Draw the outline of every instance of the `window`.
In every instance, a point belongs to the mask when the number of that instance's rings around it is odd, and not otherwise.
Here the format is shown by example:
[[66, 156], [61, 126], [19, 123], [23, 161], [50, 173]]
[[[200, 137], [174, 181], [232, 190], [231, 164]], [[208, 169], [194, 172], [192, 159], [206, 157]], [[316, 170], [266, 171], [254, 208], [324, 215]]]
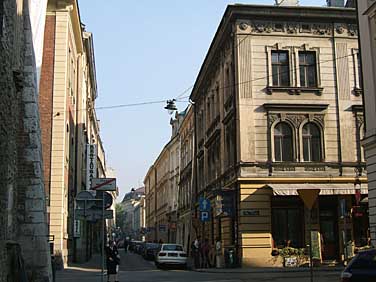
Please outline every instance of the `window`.
[[300, 238], [301, 232], [300, 228], [302, 225], [299, 209], [295, 208], [279, 208], [277, 209], [273, 209], [272, 225], [273, 235], [274, 242], [276, 247], [283, 247], [287, 246], [294, 247], [301, 247], [302, 243]]
[[290, 84], [289, 65], [288, 52], [286, 51], [272, 51], [271, 55], [272, 59], [272, 80], [273, 86], [289, 86]]
[[308, 52], [299, 52], [299, 59], [300, 81], [300, 85], [303, 87], [317, 87], [317, 83], [316, 54], [315, 52], [310, 51]]
[[274, 143], [275, 161], [293, 161], [293, 150], [292, 131], [291, 127], [286, 123], [284, 122], [280, 122], [282, 123], [277, 124], [274, 129]]
[[361, 88], [362, 84], [362, 78], [363, 80], [362, 75], [361, 62], [361, 58], [359, 52], [357, 55], [357, 60], [356, 64], [357, 62], [358, 78], [358, 88]]
[[303, 128], [302, 132], [303, 146], [303, 160], [309, 162], [320, 161], [322, 160], [321, 139], [321, 135], [319, 127], [313, 123], [307, 123]]

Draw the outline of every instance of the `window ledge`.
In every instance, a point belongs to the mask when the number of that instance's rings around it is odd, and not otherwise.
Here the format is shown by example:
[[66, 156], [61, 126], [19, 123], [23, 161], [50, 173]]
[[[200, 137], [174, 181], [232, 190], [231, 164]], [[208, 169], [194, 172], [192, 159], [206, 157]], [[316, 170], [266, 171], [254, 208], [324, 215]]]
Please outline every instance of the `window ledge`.
[[274, 92], [288, 92], [288, 94], [293, 95], [299, 95], [303, 92], [312, 92], [318, 95], [321, 95], [323, 91], [323, 88], [321, 87], [301, 87], [281, 86], [269, 86], [266, 88], [268, 94], [272, 94]]

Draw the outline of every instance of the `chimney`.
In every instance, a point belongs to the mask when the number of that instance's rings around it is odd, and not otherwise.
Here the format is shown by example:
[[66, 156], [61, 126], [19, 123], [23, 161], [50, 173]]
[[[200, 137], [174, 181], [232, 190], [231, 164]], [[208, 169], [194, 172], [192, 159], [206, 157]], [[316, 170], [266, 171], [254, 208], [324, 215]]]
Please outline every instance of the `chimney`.
[[344, 7], [345, 5], [344, 0], [327, 0], [327, 3], [328, 7]]
[[278, 6], [299, 6], [299, 0], [275, 0], [275, 5]]

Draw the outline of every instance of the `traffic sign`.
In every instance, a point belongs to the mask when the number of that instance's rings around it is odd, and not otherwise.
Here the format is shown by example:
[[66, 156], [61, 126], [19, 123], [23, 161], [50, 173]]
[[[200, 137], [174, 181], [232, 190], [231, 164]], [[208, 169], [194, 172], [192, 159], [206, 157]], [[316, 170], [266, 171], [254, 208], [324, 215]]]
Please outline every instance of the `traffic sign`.
[[210, 221], [210, 212], [208, 211], [200, 211], [200, 219], [202, 222], [206, 222]]
[[199, 200], [199, 207], [200, 211], [210, 211], [211, 205], [209, 200], [203, 197], [200, 197]]
[[93, 178], [92, 180], [92, 184], [91, 189], [97, 191], [116, 191], [116, 178]]
[[95, 205], [95, 198], [91, 191], [82, 191], [78, 193], [76, 197], [76, 202], [77, 208], [82, 209], [89, 209]]
[[98, 208], [102, 208], [103, 202], [99, 200], [104, 200], [104, 209], [107, 209], [111, 207], [113, 203], [113, 198], [111, 194], [107, 192], [100, 191], [100, 192], [96, 194], [96, 200], [97, 198], [96, 205]]
[[311, 210], [320, 192], [320, 189], [299, 189], [297, 190], [298, 194], [303, 201], [306, 207], [310, 210]]
[[[98, 220], [103, 218], [106, 219], [112, 219], [113, 217], [113, 211], [111, 210], [105, 210], [103, 211], [99, 209], [90, 209], [86, 210], [76, 209], [75, 212], [75, 218], [79, 220], [86, 220], [93, 221]], [[103, 215], [104, 217], [101, 216]]]

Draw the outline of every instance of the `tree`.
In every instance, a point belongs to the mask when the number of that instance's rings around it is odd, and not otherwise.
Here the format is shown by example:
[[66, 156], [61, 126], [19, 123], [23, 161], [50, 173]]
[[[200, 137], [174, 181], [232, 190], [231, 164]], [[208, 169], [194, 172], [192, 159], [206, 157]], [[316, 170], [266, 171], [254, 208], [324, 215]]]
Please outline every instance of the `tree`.
[[115, 207], [116, 217], [116, 226], [119, 227], [120, 227], [121, 231], [124, 232], [124, 228], [125, 212], [124, 207], [121, 203], [117, 203]]

